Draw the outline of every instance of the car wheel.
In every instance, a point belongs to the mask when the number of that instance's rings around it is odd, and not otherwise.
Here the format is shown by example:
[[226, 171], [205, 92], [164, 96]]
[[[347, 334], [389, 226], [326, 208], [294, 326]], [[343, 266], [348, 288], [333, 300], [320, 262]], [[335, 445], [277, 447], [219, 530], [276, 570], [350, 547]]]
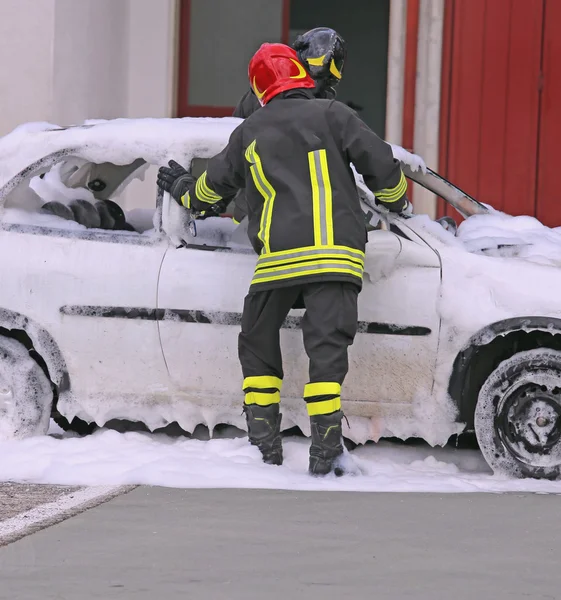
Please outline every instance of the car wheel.
[[48, 430], [53, 394], [51, 382], [39, 365], [30, 355], [28, 350], [16, 340], [5, 337], [0, 337], [0, 439], [17, 439], [46, 434]]
[[481, 388], [475, 412], [475, 431], [483, 455], [495, 473], [519, 477], [558, 479], [561, 475], [561, 351], [544, 348], [539, 348], [516, 354], [502, 362], [491, 374]]

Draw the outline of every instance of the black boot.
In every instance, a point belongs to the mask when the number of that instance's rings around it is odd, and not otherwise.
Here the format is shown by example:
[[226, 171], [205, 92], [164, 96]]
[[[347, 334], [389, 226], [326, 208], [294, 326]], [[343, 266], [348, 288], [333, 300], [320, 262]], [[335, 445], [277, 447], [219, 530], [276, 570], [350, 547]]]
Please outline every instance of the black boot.
[[268, 406], [260, 406], [255, 404], [249, 405], [244, 405], [244, 411], [246, 415], [249, 441], [258, 447], [262, 454], [264, 463], [275, 465], [282, 465], [283, 459], [282, 442], [280, 432], [280, 427], [282, 416], [280, 413], [279, 403], [276, 403]]
[[316, 415], [310, 417], [311, 427], [311, 435], [312, 441], [310, 449], [309, 468], [309, 473], [313, 475], [325, 475], [333, 471], [338, 476], [343, 475], [343, 469], [334, 465], [336, 461], [343, 453], [342, 423], [343, 411], [338, 411], [328, 415]]

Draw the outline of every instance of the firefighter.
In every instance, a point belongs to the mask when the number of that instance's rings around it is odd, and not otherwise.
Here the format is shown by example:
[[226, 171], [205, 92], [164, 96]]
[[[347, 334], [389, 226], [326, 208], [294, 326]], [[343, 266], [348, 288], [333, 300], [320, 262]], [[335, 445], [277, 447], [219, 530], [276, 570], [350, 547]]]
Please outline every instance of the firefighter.
[[[314, 81], [313, 95], [317, 98], [332, 99], [336, 97], [336, 89], [342, 78], [347, 52], [346, 42], [335, 30], [325, 27], [317, 27], [297, 37], [293, 45], [298, 55], [298, 59], [304, 66]], [[234, 117], [246, 118], [262, 106], [250, 85], [250, 88], [240, 100], [233, 113]], [[245, 197], [244, 190], [240, 190], [234, 199], [233, 218], [236, 223], [240, 223], [247, 213], [247, 203]], [[226, 210], [226, 206], [221, 206], [220, 210]]]
[[262, 107], [234, 129], [226, 149], [209, 161], [207, 169], [195, 183], [191, 175], [173, 160], [159, 171], [158, 184], [188, 210], [201, 212], [245, 186], [248, 204], [248, 234], [258, 257], [254, 275], [244, 304], [238, 354], [243, 372], [244, 407], [250, 442], [258, 447], [266, 464], [282, 465], [280, 394], [284, 377], [278, 333], [286, 316], [298, 300], [307, 309], [302, 320], [304, 343], [309, 360], [309, 380], [303, 392], [311, 425], [309, 472], [315, 475], [342, 474], [339, 460], [343, 452], [341, 388], [348, 370], [347, 348], [353, 342], [357, 328], [357, 300], [362, 284], [367, 233], [351, 165], [351, 161], [381, 204], [398, 213], [410, 208], [406, 195], [407, 183], [389, 145], [376, 136], [353, 110], [338, 101], [314, 98], [315, 83], [298, 58], [296, 50], [281, 44], [263, 44], [249, 63], [249, 80]]
[[[342, 78], [347, 51], [344, 39], [335, 30], [325, 27], [318, 27], [298, 36], [293, 46], [298, 55], [298, 59], [304, 66], [314, 81], [313, 95], [317, 98], [333, 99], [336, 95], [336, 88]], [[233, 117], [247, 118], [261, 106], [259, 101], [251, 85], [250, 88], [240, 100], [233, 113]]]

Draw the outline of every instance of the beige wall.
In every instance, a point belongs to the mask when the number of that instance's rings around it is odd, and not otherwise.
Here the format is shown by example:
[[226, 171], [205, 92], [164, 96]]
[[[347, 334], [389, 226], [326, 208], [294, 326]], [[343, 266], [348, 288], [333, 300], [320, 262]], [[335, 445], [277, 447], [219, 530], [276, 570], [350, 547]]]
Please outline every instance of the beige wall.
[[[0, 0], [0, 136], [6, 134], [19, 124], [32, 121], [46, 121], [62, 125], [78, 124], [87, 119], [106, 119], [120, 117], [169, 117], [175, 114], [175, 55], [178, 0]], [[150, 168], [144, 183], [134, 182], [120, 201], [126, 208], [154, 206], [156, 169]]]
[[54, 20], [54, 0], [0, 0], [0, 135], [6, 134], [18, 124], [28, 121], [46, 121], [52, 119], [52, 63]]
[[172, 116], [174, 109], [174, 55], [177, 0], [0, 0], [0, 136], [5, 134], [21, 123], [32, 121], [47, 121], [59, 124], [76, 124], [86, 119], [119, 117]]
[[63, 124], [77, 124], [88, 118], [110, 118], [125, 115], [127, 103], [128, 15], [128, 2], [121, 0], [55, 0], [54, 43], [52, 73], [53, 121]]

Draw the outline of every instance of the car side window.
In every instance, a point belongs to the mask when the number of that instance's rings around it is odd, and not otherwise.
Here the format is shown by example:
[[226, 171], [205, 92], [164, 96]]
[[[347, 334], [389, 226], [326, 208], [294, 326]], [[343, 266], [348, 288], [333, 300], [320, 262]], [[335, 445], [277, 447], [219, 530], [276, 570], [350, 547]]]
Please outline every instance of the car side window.
[[130, 182], [144, 173], [148, 166], [141, 158], [127, 165], [115, 165], [111, 163], [94, 164], [75, 157], [66, 157], [52, 164], [37, 165], [36, 170], [20, 179], [6, 197], [0, 221], [3, 227], [20, 227], [54, 235], [89, 237], [93, 234], [98, 234], [146, 238], [159, 232], [156, 221], [156, 196], [154, 192], [154, 208], [124, 210], [121, 204], [124, 190]]

